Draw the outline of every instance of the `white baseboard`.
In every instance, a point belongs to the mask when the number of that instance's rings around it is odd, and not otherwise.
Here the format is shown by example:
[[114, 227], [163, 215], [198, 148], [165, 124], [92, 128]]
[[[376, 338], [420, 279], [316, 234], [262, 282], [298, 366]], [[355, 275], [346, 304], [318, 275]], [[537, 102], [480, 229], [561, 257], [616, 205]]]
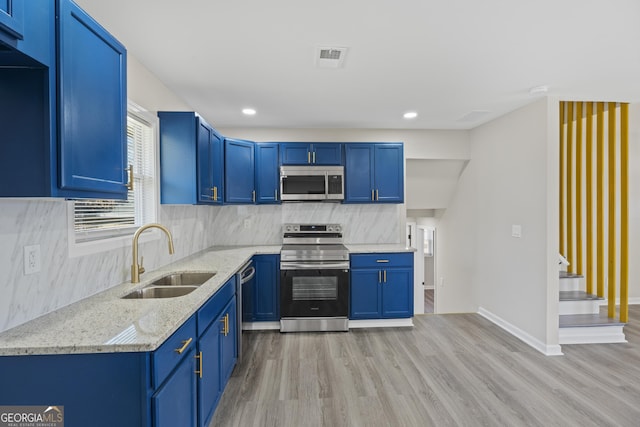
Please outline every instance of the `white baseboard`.
[[349, 320], [349, 328], [364, 328], [387, 327], [412, 327], [414, 326], [412, 318], [407, 318], [403, 319], [378, 319], [356, 320]]
[[560, 345], [548, 345], [515, 326], [489, 311], [481, 307], [478, 309], [478, 314], [495, 324], [543, 354], [547, 356], [556, 356], [563, 355]]
[[[412, 327], [414, 326], [412, 318], [405, 318], [401, 319], [378, 319], [356, 320], [349, 320], [349, 328], [364, 328], [387, 327]], [[252, 331], [267, 330], [280, 330], [280, 322], [242, 322], [242, 330]]]
[[584, 327], [562, 328], [559, 329], [559, 340], [560, 344], [592, 344], [615, 343], [624, 343], [628, 342], [624, 334], [622, 325], [617, 325], [613, 326]]
[[242, 322], [242, 330], [280, 330], [280, 321], [269, 321], [267, 322]]

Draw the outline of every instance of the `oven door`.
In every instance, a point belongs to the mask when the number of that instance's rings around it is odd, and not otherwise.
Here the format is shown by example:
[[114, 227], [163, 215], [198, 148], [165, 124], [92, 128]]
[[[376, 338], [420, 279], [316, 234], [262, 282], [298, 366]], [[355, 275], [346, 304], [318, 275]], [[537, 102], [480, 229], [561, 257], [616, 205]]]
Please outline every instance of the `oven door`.
[[344, 268], [336, 269], [319, 268], [289, 269], [285, 265], [281, 269], [281, 302], [280, 309], [282, 318], [319, 317], [347, 317], [349, 304], [349, 270]]

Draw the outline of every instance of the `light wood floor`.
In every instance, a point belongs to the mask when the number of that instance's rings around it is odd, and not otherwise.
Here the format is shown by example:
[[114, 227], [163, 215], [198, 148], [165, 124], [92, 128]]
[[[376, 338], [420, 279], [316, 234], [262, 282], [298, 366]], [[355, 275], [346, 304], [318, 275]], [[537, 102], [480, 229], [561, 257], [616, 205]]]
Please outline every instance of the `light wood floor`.
[[434, 313], [434, 289], [425, 289], [424, 292], [424, 313]]
[[546, 357], [476, 314], [422, 315], [414, 318], [415, 328], [352, 330], [347, 333], [309, 333], [245, 332], [245, 361], [235, 371], [225, 391], [211, 426], [367, 426], [640, 426], [640, 306], [630, 306], [630, 322], [625, 328], [629, 344], [593, 345], [562, 345], [565, 356]]

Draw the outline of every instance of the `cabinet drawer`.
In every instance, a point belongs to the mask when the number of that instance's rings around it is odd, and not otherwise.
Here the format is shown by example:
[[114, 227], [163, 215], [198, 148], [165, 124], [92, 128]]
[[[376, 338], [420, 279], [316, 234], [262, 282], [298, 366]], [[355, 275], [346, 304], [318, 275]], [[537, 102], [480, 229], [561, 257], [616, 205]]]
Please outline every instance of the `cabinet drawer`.
[[351, 268], [382, 268], [407, 267], [413, 267], [413, 252], [408, 252], [406, 253], [386, 253], [364, 254], [351, 254], [350, 258], [351, 264]]
[[167, 377], [184, 357], [188, 354], [190, 349], [195, 348], [196, 342], [196, 319], [193, 315], [152, 354], [153, 388], [158, 388]]
[[218, 290], [197, 312], [197, 335], [199, 336], [203, 334], [211, 323], [218, 315], [236, 292], [236, 277], [234, 276], [227, 281], [223, 287]]

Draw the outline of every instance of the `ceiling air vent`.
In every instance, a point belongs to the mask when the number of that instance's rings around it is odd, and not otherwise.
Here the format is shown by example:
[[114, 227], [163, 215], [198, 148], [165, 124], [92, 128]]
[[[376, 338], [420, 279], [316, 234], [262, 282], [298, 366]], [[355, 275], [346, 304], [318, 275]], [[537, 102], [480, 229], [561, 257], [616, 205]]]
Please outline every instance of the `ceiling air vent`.
[[343, 66], [344, 60], [346, 55], [347, 47], [317, 47], [316, 50], [315, 61], [316, 67], [321, 68], [339, 68]]

